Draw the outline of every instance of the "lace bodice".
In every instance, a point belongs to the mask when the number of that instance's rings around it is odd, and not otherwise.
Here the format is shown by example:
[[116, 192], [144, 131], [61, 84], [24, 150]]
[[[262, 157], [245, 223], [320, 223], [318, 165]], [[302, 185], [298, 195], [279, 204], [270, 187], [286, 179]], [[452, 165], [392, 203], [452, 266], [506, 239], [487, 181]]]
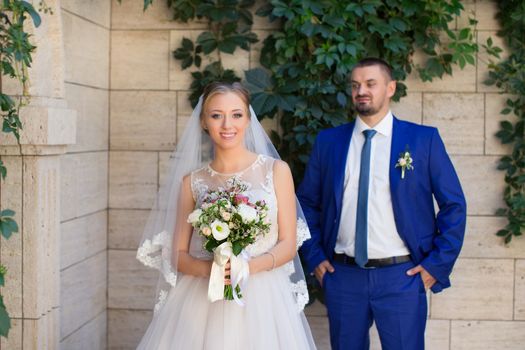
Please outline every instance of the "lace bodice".
[[[197, 208], [201, 206], [203, 198], [207, 191], [212, 191], [216, 190], [220, 187], [226, 187], [226, 182], [233, 177], [236, 177], [247, 185], [247, 189], [246, 194], [252, 202], [259, 200], [264, 200], [267, 204], [269, 208], [268, 219], [271, 225], [270, 230], [266, 235], [258, 237], [256, 241], [244, 249], [248, 254], [253, 257], [260, 255], [271, 249], [277, 243], [278, 237], [277, 206], [277, 202], [273, 182], [273, 167], [275, 159], [262, 155], [258, 155], [255, 161], [247, 168], [239, 172], [231, 174], [226, 174], [217, 172], [208, 165], [191, 173], [191, 186], [194, 200]], [[203, 248], [203, 240], [202, 236], [194, 232], [190, 245], [190, 254], [197, 258], [212, 258], [212, 254]]]

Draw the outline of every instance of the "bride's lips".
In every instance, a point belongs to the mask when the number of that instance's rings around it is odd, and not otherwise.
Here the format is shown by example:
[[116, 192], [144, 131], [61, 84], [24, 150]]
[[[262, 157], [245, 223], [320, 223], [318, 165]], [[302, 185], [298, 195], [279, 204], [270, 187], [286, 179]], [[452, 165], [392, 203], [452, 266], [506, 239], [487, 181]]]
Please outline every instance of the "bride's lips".
[[229, 133], [224, 132], [222, 133], [220, 133], [221, 138], [226, 139], [224, 140], [229, 140], [233, 139], [236, 135], [236, 133], [234, 132], [227, 132]]

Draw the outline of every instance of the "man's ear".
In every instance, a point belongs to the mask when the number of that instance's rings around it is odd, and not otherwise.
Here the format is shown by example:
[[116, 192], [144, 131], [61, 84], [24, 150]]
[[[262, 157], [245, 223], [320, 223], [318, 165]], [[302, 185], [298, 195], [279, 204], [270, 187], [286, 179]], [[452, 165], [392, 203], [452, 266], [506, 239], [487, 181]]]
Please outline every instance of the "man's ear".
[[396, 82], [395, 80], [391, 80], [387, 85], [387, 94], [389, 98], [392, 98], [394, 95], [396, 91]]

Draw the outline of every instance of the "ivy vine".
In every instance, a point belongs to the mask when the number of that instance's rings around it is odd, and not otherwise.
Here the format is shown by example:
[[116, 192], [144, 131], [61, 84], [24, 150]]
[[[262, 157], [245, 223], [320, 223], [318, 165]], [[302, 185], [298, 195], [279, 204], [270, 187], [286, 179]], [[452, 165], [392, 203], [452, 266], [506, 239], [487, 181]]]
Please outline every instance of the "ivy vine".
[[[20, 133], [22, 126], [19, 116], [20, 108], [28, 104], [29, 100], [27, 83], [28, 79], [28, 69], [31, 65], [33, 52], [37, 48], [29, 42], [31, 35], [25, 31], [26, 20], [30, 18], [36, 28], [41, 24], [41, 17], [30, 2], [19, 0], [1, 0], [0, 5], [0, 114], [2, 118], [2, 133], [14, 135], [20, 148]], [[2, 209], [0, 213], [0, 233], [5, 239], [9, 239], [13, 233], [19, 232], [18, 225], [14, 219], [15, 213], [12, 209]], [[11, 322], [2, 295], [0, 295], [0, 335], [6, 338], [11, 327]], [[10, 96], [4, 93], [2, 81], [6, 78], [14, 79], [20, 84], [22, 93], [20, 96]], [[4, 286], [7, 269], [4, 265], [0, 265], [0, 286]], [[0, 157], [0, 177], [3, 181], [7, 175], [7, 168]], [[45, 1], [39, 1], [40, 11], [52, 13], [51, 9], [46, 5]]]
[[[504, 39], [509, 51], [509, 57], [499, 62], [491, 61], [489, 65], [489, 78], [484, 82], [488, 85], [494, 85], [501, 89], [502, 93], [509, 94], [513, 97], [507, 99], [504, 108], [501, 113], [505, 115], [515, 115], [514, 122], [504, 120], [500, 124], [500, 129], [496, 134], [502, 143], [512, 145], [512, 153], [504, 156], [499, 161], [498, 169], [505, 171], [505, 181], [506, 185], [503, 196], [506, 208], [500, 208], [496, 214], [506, 216], [508, 222], [504, 228], [495, 233], [502, 238], [506, 244], [510, 243], [513, 237], [522, 235], [522, 231], [525, 227], [525, 97], [525, 3], [521, 1], [502, 0], [497, 2], [499, 10], [497, 17], [500, 23], [501, 29], [497, 34]], [[493, 46], [492, 40], [488, 39], [487, 43], [484, 47], [490, 55], [498, 57], [502, 50]]]
[[[300, 179], [315, 137], [320, 130], [347, 122], [354, 113], [350, 100], [351, 92], [346, 78], [352, 67], [358, 60], [366, 56], [382, 57], [392, 64], [398, 85], [396, 100], [407, 94], [403, 82], [414, 69], [424, 82], [451, 73], [454, 65], [462, 67], [475, 64], [476, 45], [473, 34], [475, 20], [471, 19], [468, 27], [456, 31], [448, 29], [464, 8], [459, 0], [414, 1], [402, 0], [381, 1], [377, 0], [345, 1], [329, 0], [270, 0], [256, 10], [256, 14], [281, 24], [264, 42], [260, 60], [261, 67], [245, 72], [245, 81], [252, 94], [252, 104], [259, 117], [279, 118], [281, 133], [272, 133], [272, 139], [283, 157], [292, 167], [296, 180]], [[235, 81], [242, 80], [232, 70], [223, 68], [220, 52], [232, 53], [238, 47], [247, 50], [258, 38], [251, 32], [252, 18], [250, 7], [254, 4], [254, 0], [166, 0], [176, 21], [186, 22], [198, 18], [207, 20], [209, 30], [201, 33], [195, 42], [186, 37], [174, 52], [174, 58], [179, 60], [183, 69], [194, 68], [190, 100], [194, 106], [206, 83], [216, 80]], [[422, 64], [415, 63], [412, 58], [417, 49], [425, 57]], [[201, 69], [202, 55], [212, 57], [212, 63]], [[148, 7], [153, 0], [144, 0], [144, 8]]]

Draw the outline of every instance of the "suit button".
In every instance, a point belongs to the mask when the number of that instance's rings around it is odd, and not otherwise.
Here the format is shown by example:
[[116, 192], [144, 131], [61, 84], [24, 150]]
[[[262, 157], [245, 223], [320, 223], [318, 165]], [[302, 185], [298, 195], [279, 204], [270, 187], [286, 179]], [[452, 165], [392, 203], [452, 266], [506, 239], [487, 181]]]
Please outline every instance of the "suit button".
[[334, 219], [334, 224], [337, 223], [337, 219]]

